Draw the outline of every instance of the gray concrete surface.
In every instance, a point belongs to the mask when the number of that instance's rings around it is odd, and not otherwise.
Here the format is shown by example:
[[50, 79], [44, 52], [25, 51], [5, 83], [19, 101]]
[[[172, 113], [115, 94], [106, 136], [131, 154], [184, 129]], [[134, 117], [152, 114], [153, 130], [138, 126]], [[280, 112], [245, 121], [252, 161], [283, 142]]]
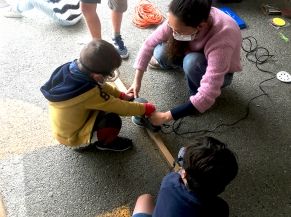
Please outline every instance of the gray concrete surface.
[[[102, 152], [81, 154], [59, 145], [51, 137], [48, 120], [47, 103], [39, 91], [40, 86], [47, 80], [54, 68], [77, 57], [82, 46], [78, 42], [87, 42], [89, 37], [84, 20], [72, 28], [62, 28], [53, 23], [44, 15], [36, 11], [26, 12], [22, 19], [7, 19], [0, 15], [0, 98], [1, 102], [0, 113], [1, 126], [0, 139], [0, 191], [9, 217], [76, 216], [116, 216], [112, 211], [121, 207], [132, 208], [138, 195], [147, 192], [156, 195], [162, 178], [168, 171], [167, 165], [143, 130], [132, 125], [129, 118], [123, 118], [124, 124], [121, 134], [132, 138], [135, 144], [134, 150], [119, 154]], [[264, 88], [270, 97], [260, 97], [251, 104], [249, 117], [233, 126], [220, 128], [214, 133], [208, 133], [227, 143], [237, 154], [240, 166], [239, 175], [222, 196], [230, 203], [230, 216], [260, 216], [265, 217], [274, 216], [287, 217], [291, 215], [291, 114], [290, 110], [291, 100], [291, 86], [274, 79], [264, 84]], [[188, 130], [211, 129], [221, 123], [231, 123], [243, 116], [249, 99], [261, 93], [258, 86], [261, 81], [272, 76], [266, 73], [259, 72], [253, 64], [247, 61], [242, 51], [243, 71], [235, 75], [232, 85], [226, 88], [214, 107], [202, 116], [186, 118], [181, 125], [180, 132]], [[291, 72], [290, 57], [290, 40], [287, 44], [278, 35], [278, 31], [267, 23], [271, 17], [263, 15], [259, 7], [263, 1], [245, 1], [238, 4], [228, 4], [248, 23], [248, 28], [242, 31], [243, 36], [255, 36], [260, 45], [269, 49], [270, 53], [275, 55], [274, 60], [262, 67], [275, 72], [283, 70]], [[188, 99], [183, 73], [149, 70], [144, 77], [141, 95], [156, 104], [160, 110], [166, 110]], [[130, 85], [134, 75], [132, 64], [142, 42], [151, 33], [152, 29], [137, 29], [131, 22], [136, 1], [129, 1], [130, 5], [123, 22], [123, 36], [130, 53], [130, 59], [123, 62], [121, 78], [125, 84]], [[181, 145], [191, 142], [192, 137], [182, 137], [171, 134], [162, 136], [174, 156]], [[108, 7], [104, 1], [98, 9], [101, 15], [104, 39], [110, 39], [111, 29]], [[168, 2], [155, 0], [154, 2], [165, 14]], [[291, 26], [280, 30], [291, 39]]]

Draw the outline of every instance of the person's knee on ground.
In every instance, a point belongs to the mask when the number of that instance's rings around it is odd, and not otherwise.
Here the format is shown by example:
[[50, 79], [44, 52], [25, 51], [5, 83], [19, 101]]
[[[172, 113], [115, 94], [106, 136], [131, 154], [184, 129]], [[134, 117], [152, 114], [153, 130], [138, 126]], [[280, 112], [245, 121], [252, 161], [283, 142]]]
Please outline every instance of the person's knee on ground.
[[206, 71], [207, 63], [207, 61], [204, 55], [205, 54], [193, 52], [186, 55], [183, 60], [183, 68], [188, 84], [189, 88], [192, 93], [196, 93], [200, 85], [200, 82], [202, 78]]
[[114, 113], [107, 113], [109, 114], [105, 114], [100, 120], [97, 120], [95, 125], [93, 128], [93, 130], [97, 131], [97, 135], [98, 141], [99, 141], [105, 144], [109, 144], [110, 143], [116, 139], [120, 131], [122, 124], [121, 118], [116, 114]]
[[150, 215], [152, 215], [154, 208], [154, 201], [152, 195], [148, 194], [144, 194], [140, 196], [139, 196], [136, 202], [136, 204], [133, 213], [133, 217], [136, 214], [140, 213]]
[[[118, 138], [118, 135], [120, 131], [122, 124], [121, 118], [116, 114], [114, 113], [108, 113], [106, 114], [102, 112], [97, 117], [93, 127], [91, 139], [91, 143], [89, 144], [83, 144], [75, 148], [74, 149], [81, 152], [85, 151], [90, 150], [95, 147], [95, 145], [99, 143], [103, 145], [109, 144], [111, 143]], [[96, 137], [93, 135], [96, 134]]]
[[155, 59], [162, 69], [173, 69], [172, 64], [168, 56], [167, 51], [167, 43], [161, 43], [156, 46], [153, 53], [153, 58]]
[[122, 124], [121, 118], [117, 114], [113, 113], [109, 113], [102, 115], [102, 117], [101, 118], [97, 118], [96, 122], [93, 128], [97, 135], [97, 141], [92, 144], [99, 150], [110, 151], [116, 151], [118, 152], [125, 151], [132, 148], [133, 146], [132, 140], [127, 138], [118, 136], [121, 128]]

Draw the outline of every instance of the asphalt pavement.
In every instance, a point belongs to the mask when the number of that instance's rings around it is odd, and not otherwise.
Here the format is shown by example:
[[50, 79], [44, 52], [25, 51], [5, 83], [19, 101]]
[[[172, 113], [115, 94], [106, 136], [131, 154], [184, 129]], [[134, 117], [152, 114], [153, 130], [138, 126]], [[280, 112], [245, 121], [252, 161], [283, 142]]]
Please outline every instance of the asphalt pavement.
[[[3, 8], [0, 8], [0, 118], [1, 122], [0, 141], [0, 194], [8, 217], [44, 217], [48, 216], [65, 217], [93, 217], [130, 216], [136, 198], [143, 193], [150, 193], [156, 196], [163, 176], [169, 172], [168, 166], [144, 130], [133, 125], [129, 117], [123, 118], [122, 136], [130, 137], [134, 142], [134, 149], [123, 153], [95, 152], [78, 153], [57, 143], [52, 138], [49, 125], [47, 103], [39, 89], [55, 68], [62, 64], [77, 58], [82, 47], [90, 38], [84, 20], [75, 26], [66, 28], [58, 26], [43, 14], [35, 10], [25, 13], [22, 19], [8, 19], [2, 16]], [[247, 28], [242, 30], [242, 35], [255, 37], [259, 46], [267, 48], [274, 57], [259, 67], [273, 72], [273, 74], [259, 71], [254, 64], [246, 59], [244, 50], [241, 54], [243, 71], [235, 74], [233, 82], [229, 87], [225, 88], [213, 108], [201, 116], [184, 118], [179, 129], [180, 133], [204, 129], [215, 130], [206, 134], [213, 136], [225, 142], [237, 155], [239, 162], [239, 174], [221, 196], [230, 203], [230, 217], [274, 217], [289, 217], [291, 212], [291, 86], [274, 78], [265, 82], [262, 86], [267, 95], [259, 97], [250, 103], [248, 117], [235, 123], [246, 115], [249, 99], [262, 94], [258, 84], [282, 70], [291, 73], [291, 26], [277, 29], [270, 25], [271, 16], [264, 15], [260, 7], [265, 1], [250, 1], [244, 0], [240, 3], [228, 4], [247, 24]], [[142, 85], [141, 96], [156, 104], [159, 110], [165, 111], [188, 99], [188, 93], [183, 73], [171, 71], [163, 72], [149, 69], [145, 74]], [[142, 43], [154, 28], [139, 29], [132, 24], [134, 8], [138, 1], [129, 1], [129, 7], [123, 18], [122, 35], [130, 53], [129, 59], [122, 62], [120, 79], [128, 86], [132, 83], [134, 75], [133, 62]], [[172, 133], [160, 134], [174, 157], [180, 147], [191, 142], [196, 133], [181, 136]], [[102, 23], [103, 38], [110, 41], [112, 31], [107, 3], [103, 1], [98, 7]], [[168, 1], [154, 0], [153, 2], [166, 16]], [[282, 5], [291, 4], [289, 1], [281, 1]], [[289, 39], [288, 43], [282, 38], [282, 34]], [[278, 4], [279, 0], [272, 3]], [[290, 19], [285, 20], [290, 23]]]

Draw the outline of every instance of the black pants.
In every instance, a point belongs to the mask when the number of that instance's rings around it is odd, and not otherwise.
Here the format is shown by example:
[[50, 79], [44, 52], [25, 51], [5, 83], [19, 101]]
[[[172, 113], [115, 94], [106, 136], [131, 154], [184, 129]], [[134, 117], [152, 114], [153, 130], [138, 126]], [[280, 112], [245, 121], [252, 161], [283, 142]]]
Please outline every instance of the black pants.
[[120, 131], [122, 124], [121, 118], [117, 114], [113, 113], [110, 113], [100, 112], [97, 117], [93, 127], [93, 132], [96, 131], [97, 133], [97, 135], [98, 141], [102, 142], [106, 144], [110, 143], [117, 138], [118, 135]]

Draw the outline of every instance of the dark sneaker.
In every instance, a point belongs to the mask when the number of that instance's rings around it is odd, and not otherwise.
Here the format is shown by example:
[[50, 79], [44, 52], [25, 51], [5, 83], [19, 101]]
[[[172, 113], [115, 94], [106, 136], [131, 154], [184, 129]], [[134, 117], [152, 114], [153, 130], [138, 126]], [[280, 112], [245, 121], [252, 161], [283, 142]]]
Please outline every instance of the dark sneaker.
[[112, 38], [113, 43], [121, 58], [124, 59], [128, 58], [129, 54], [127, 49], [125, 45], [124, 46], [123, 38], [122, 40], [121, 35], [118, 36], [114, 38]]
[[[143, 116], [132, 116], [132, 118], [131, 119], [134, 124], [140, 127], [146, 128], [154, 132], [159, 132], [157, 131], [161, 130], [161, 127], [160, 126], [156, 126], [152, 125], [148, 119]], [[134, 102], [145, 103], [149, 102], [146, 99], [142, 98], [136, 98], [135, 97]]]
[[137, 126], [141, 127], [145, 127], [145, 122], [143, 117], [137, 116], [132, 116], [131, 120], [133, 121], [131, 122]]
[[152, 57], [149, 63], [149, 67], [153, 69], [162, 69], [159, 63], [158, 62], [155, 58], [156, 57]]
[[91, 151], [95, 151], [96, 150], [96, 146], [95, 145], [91, 143], [92, 144], [90, 144], [87, 146], [76, 148], [72, 149], [75, 151], [81, 153], [89, 151], [90, 152]]
[[96, 147], [98, 150], [111, 151], [120, 152], [125, 151], [132, 148], [133, 146], [132, 140], [131, 140], [127, 138], [121, 137], [117, 137], [114, 141], [109, 144], [104, 144], [98, 141], [94, 143]]
[[161, 130], [161, 126], [156, 126], [152, 125], [148, 119], [144, 117], [138, 116], [132, 116], [131, 120], [133, 121], [131, 122], [138, 126], [144, 128], [146, 128], [154, 132], [157, 132]]

